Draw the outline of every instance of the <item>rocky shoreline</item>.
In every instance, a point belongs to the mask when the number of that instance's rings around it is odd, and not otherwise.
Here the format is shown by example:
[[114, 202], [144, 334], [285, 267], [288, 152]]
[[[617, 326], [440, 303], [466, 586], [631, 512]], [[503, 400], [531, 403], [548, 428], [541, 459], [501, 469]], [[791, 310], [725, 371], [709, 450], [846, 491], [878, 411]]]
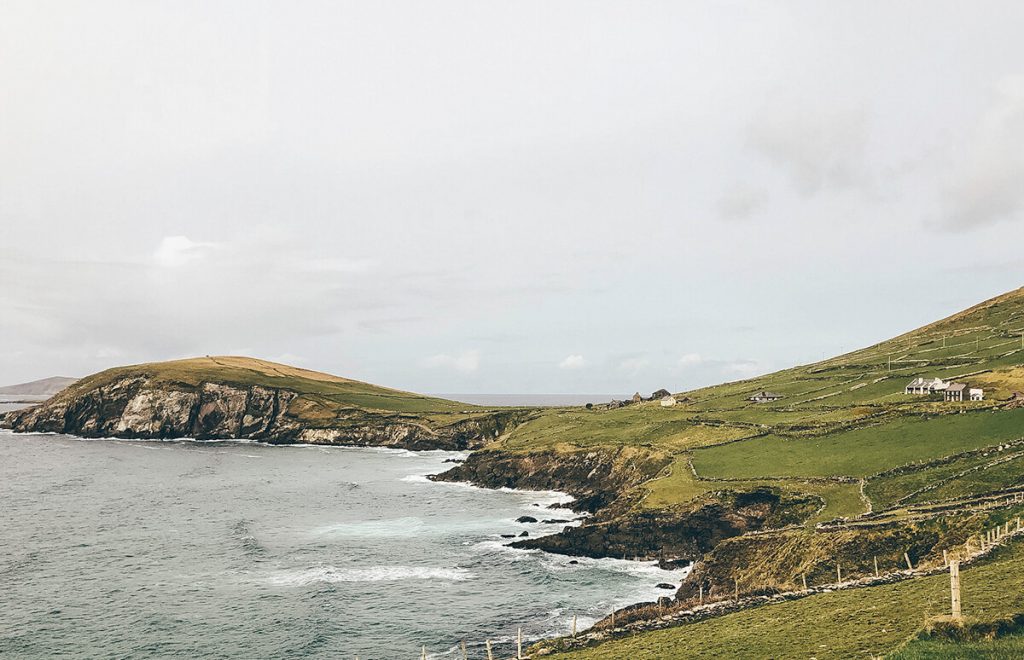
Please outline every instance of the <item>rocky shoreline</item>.
[[0, 427], [20, 432], [44, 432], [63, 433], [90, 438], [106, 437], [151, 439], [192, 438], [200, 440], [249, 439], [275, 444], [325, 444], [359, 446], [381, 446], [420, 450], [463, 450], [481, 447], [521, 419], [525, 413], [516, 410], [487, 412], [446, 425], [430, 425], [421, 417], [400, 413], [374, 412], [353, 408], [319, 425], [311, 425], [298, 412], [313, 405], [299, 393], [286, 389], [255, 385], [244, 387], [207, 382], [195, 387], [154, 386], [145, 376], [126, 376], [92, 389], [72, 392], [68, 390], [40, 404], [0, 415]]

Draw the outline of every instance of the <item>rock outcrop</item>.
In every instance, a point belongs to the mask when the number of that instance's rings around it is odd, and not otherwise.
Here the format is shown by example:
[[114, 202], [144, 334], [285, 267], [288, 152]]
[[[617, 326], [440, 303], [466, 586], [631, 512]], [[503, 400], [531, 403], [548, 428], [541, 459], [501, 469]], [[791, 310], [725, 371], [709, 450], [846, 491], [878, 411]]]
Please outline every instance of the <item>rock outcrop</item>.
[[0, 418], [0, 426], [23, 432], [54, 432], [90, 437], [161, 439], [189, 437], [204, 440], [229, 439], [250, 439], [280, 444], [299, 443], [461, 450], [482, 446], [522, 419], [523, 411], [500, 411], [472, 416], [447, 425], [431, 425], [422, 417], [409, 414], [371, 411], [352, 407], [320, 420], [311, 419], [307, 412], [313, 404], [299, 392], [260, 385], [239, 386], [208, 381], [195, 386], [155, 382], [144, 375], [129, 375], [110, 380], [95, 387], [72, 387], [40, 405], [8, 413]]

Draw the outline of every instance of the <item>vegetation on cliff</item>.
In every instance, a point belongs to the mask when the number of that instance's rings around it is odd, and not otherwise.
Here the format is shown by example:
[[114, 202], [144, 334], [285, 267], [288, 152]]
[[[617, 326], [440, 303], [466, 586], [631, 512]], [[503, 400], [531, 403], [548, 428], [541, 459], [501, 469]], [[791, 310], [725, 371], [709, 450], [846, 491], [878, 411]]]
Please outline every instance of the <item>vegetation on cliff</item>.
[[248, 438], [277, 443], [312, 443], [397, 446], [421, 449], [462, 449], [481, 446], [527, 415], [527, 409], [490, 409], [376, 386], [335, 376], [250, 358], [236, 357], [207, 357], [113, 368], [82, 379], [39, 406], [6, 414], [1, 423], [19, 431], [44, 431], [68, 433], [89, 437], [194, 438], [207, 439]]

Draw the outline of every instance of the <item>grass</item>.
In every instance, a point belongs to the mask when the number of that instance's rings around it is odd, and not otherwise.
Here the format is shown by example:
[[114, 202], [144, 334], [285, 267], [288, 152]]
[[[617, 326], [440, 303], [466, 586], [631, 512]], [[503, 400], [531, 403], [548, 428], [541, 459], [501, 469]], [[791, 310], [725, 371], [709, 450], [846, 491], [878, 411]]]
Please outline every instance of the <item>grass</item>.
[[794, 439], [771, 435], [694, 452], [693, 463], [699, 475], [713, 477], [752, 478], [763, 477], [817, 477], [840, 476], [864, 477], [894, 467], [918, 461], [925, 461], [1018, 438], [1024, 433], [1024, 408], [994, 412], [988, 411], [928, 418], [902, 418], [889, 423], [811, 438]]
[[891, 660], [981, 660], [1017, 660], [1024, 657], [1024, 634], [1012, 634], [1004, 637], [975, 641], [966, 641], [958, 642], [947, 640], [915, 640], [887, 657]]
[[[848, 658], [881, 656], [894, 651], [923, 628], [928, 619], [947, 613], [949, 576], [941, 574], [888, 585], [819, 594], [811, 597], [747, 610], [700, 622], [623, 638], [571, 653], [555, 654], [547, 657], [577, 660], [594, 660], [745, 657], [798, 658]], [[1024, 611], [1024, 548], [1017, 544], [998, 551], [991, 561], [961, 569], [962, 599], [965, 614], [980, 620], [993, 620]], [[915, 648], [929, 649], [929, 644], [906, 646], [904, 653], [916, 653]], [[1002, 642], [1002, 648], [1010, 649], [1012, 642]], [[936, 656], [909, 655], [908, 658]]]
[[478, 406], [391, 389], [327, 374], [251, 358], [231, 356], [206, 357], [136, 365], [111, 369], [83, 379], [64, 392], [69, 395], [95, 388], [127, 375], [145, 375], [153, 382], [169, 386], [189, 389], [197, 387], [206, 382], [220, 383], [239, 387], [262, 386], [291, 390], [307, 396], [315, 396], [320, 403], [337, 407], [401, 413], [455, 412], [481, 410]]

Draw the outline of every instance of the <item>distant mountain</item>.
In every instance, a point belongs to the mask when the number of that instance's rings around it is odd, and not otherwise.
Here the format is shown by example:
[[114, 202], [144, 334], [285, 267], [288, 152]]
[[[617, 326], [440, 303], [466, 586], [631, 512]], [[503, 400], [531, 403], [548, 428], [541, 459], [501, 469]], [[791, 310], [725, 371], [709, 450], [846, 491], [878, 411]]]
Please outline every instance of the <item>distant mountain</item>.
[[77, 382], [80, 379], [74, 378], [57, 376], [34, 381], [30, 382], [0, 387], [0, 395], [29, 396], [51, 396], [59, 392], [69, 386]]

